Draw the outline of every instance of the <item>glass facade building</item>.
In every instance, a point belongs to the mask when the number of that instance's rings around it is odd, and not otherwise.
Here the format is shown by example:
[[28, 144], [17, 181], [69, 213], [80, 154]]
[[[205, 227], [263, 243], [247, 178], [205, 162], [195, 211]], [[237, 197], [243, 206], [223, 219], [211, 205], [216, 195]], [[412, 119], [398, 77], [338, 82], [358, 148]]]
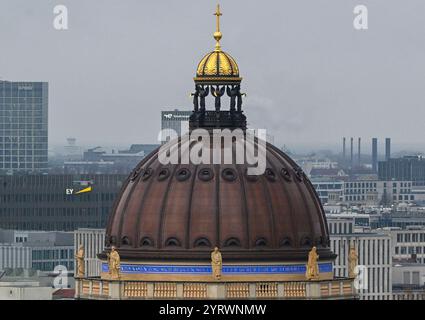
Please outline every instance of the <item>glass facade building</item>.
[[20, 82], [0, 81], [0, 173], [14, 173], [18, 171], [31, 172], [42, 172], [47, 171], [48, 161], [48, 82]]
[[161, 139], [164, 141], [169, 141], [168, 136], [172, 135], [172, 131], [176, 132], [178, 136], [180, 136], [187, 132], [189, 128], [189, 118], [193, 111], [179, 111], [177, 108], [173, 111], [161, 111], [161, 125], [162, 135]]

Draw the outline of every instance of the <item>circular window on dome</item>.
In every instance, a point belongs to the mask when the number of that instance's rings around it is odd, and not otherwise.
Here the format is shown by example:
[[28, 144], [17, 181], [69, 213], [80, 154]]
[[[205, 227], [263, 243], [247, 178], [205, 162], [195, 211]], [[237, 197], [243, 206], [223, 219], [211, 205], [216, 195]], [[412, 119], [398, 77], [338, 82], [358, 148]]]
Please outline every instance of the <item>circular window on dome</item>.
[[152, 247], [154, 245], [154, 241], [151, 238], [147, 237], [143, 237], [140, 241], [140, 246], [145, 247]]
[[284, 179], [289, 182], [292, 180], [289, 170], [285, 168], [282, 168], [281, 170], [281, 174]]
[[228, 239], [227, 239], [224, 244], [224, 247], [240, 247], [241, 245], [239, 239], [232, 237]]
[[280, 247], [290, 247], [291, 245], [291, 239], [288, 237], [284, 237], [280, 242]]
[[211, 245], [210, 241], [206, 238], [202, 237], [203, 238], [198, 238], [194, 243], [194, 247], [206, 247], [210, 248], [211, 246]]
[[251, 182], [253, 182], [258, 181], [259, 177], [258, 175], [250, 175], [248, 172], [248, 168], [246, 168], [245, 171], [245, 175], [247, 180]]
[[142, 171], [142, 169], [140, 168], [138, 168], [134, 170], [132, 175], [130, 179], [132, 182], [136, 180], [139, 175]]
[[264, 173], [266, 177], [268, 180], [273, 182], [277, 180], [277, 177], [273, 169], [269, 168], [266, 168], [265, 173]]
[[147, 180], [151, 177], [153, 173], [153, 169], [151, 168], [149, 168], [145, 170], [144, 171], [141, 176], [142, 181], [146, 181]]
[[300, 244], [302, 245], [300, 246], [304, 246], [311, 247], [312, 245], [312, 240], [308, 237], [303, 237], [301, 240]]
[[265, 238], [258, 238], [255, 242], [255, 246], [258, 247], [265, 247], [267, 246], [267, 242]]
[[187, 180], [191, 176], [191, 172], [186, 168], [181, 168], [177, 171], [176, 176], [177, 180], [179, 181], [183, 181]]
[[125, 236], [121, 239], [121, 244], [124, 245], [131, 245], [131, 241], [129, 237]]
[[109, 240], [110, 245], [117, 245], [117, 240], [116, 236], [110, 236], [110, 242]]
[[176, 238], [172, 237], [170, 238], [168, 238], [165, 243], [165, 246], [170, 247], [180, 247], [181, 245], [180, 241]]
[[214, 175], [213, 170], [210, 168], [203, 168], [199, 170], [198, 175], [199, 179], [203, 181], [209, 181], [213, 179]]
[[303, 170], [299, 167], [295, 168], [294, 169], [295, 175], [298, 181], [301, 181], [299, 182], [303, 181], [304, 175]]
[[170, 172], [168, 168], [163, 168], [159, 171], [158, 176], [158, 181], [162, 181], [167, 179], [170, 175]]
[[222, 172], [222, 178], [227, 181], [231, 182], [236, 180], [237, 175], [235, 170], [231, 168], [224, 168]]

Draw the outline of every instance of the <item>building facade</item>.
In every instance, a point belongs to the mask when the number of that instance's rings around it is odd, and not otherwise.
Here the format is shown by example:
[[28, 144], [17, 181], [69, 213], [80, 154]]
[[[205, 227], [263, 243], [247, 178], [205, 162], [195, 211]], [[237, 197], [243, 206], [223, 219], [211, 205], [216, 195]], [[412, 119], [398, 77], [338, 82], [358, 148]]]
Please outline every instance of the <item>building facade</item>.
[[96, 277], [100, 276], [101, 270], [101, 262], [96, 255], [104, 250], [105, 238], [105, 229], [100, 229], [80, 228], [74, 232], [74, 250], [76, 253], [82, 244], [84, 248], [85, 260], [85, 268], [86, 276], [92, 277]]
[[128, 175], [120, 175], [106, 174], [104, 175], [52, 175], [0, 176], [0, 228], [22, 230], [38, 230], [73, 231], [80, 227], [101, 228], [105, 227], [109, 212], [122, 183]]
[[425, 186], [425, 158], [421, 156], [406, 156], [401, 158], [391, 158], [385, 161], [380, 161], [378, 164], [378, 176], [380, 180], [387, 181], [395, 180], [402, 181], [412, 181], [414, 186]]
[[425, 300], [425, 264], [413, 263], [409, 263], [404, 262], [400, 263], [395, 263], [393, 266], [393, 300]]
[[391, 238], [389, 235], [372, 233], [354, 233], [352, 234], [331, 234], [330, 239], [332, 251], [338, 255], [335, 261], [334, 270], [335, 276], [340, 277], [348, 276], [348, 257], [350, 246], [355, 246], [358, 257], [358, 265], [364, 266], [367, 275], [364, 279], [366, 286], [362, 289], [358, 290], [360, 300], [390, 300], [392, 297], [392, 268], [391, 245]]
[[6, 173], [25, 172], [45, 172], [48, 168], [48, 83], [44, 82], [20, 82], [0, 81], [0, 172]]
[[389, 232], [392, 238], [392, 249], [394, 261], [413, 260], [418, 263], [425, 264], [425, 226], [419, 227], [409, 227], [406, 229], [391, 229]]
[[56, 266], [62, 266], [69, 270], [74, 270], [74, 256], [73, 237], [71, 233], [63, 232], [17, 231], [19, 230], [0, 230], [0, 270], [12, 269], [30, 269], [50, 272], [54, 271]]

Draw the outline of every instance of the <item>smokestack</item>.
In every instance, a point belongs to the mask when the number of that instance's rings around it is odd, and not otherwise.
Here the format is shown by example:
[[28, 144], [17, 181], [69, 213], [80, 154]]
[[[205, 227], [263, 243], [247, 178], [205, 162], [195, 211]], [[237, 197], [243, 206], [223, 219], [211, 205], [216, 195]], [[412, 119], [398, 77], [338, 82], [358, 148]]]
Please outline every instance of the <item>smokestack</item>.
[[358, 165], [360, 168], [361, 164], [361, 137], [359, 137], [358, 140]]
[[372, 168], [373, 172], [377, 172], [378, 166], [378, 139], [376, 138], [372, 138]]
[[350, 165], [352, 169], [353, 165], [353, 137], [351, 137], [350, 140], [350, 149], [351, 147], [350, 156]]
[[386, 138], [385, 141], [385, 160], [389, 160], [391, 156], [391, 138]]
[[345, 163], [346, 159], [346, 139], [347, 138], [343, 137], [343, 160]]

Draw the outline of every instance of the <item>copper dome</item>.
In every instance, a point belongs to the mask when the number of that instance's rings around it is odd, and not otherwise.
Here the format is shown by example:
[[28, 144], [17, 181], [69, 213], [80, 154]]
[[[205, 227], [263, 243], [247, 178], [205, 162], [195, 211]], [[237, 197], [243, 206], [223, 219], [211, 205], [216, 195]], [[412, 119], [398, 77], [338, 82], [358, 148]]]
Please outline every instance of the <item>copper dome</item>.
[[[315, 191], [309, 180], [292, 159], [271, 144], [264, 146], [257, 139], [256, 143], [268, 162], [263, 175], [247, 176], [248, 164], [199, 164], [160, 164], [157, 149], [142, 160], [124, 184], [112, 210], [106, 232], [106, 251], [100, 255], [103, 260], [112, 245], [116, 246], [122, 259], [132, 261], [154, 261], [173, 260], [210, 262], [210, 252], [215, 246], [219, 247], [225, 261], [265, 262], [274, 260], [281, 261], [305, 261], [312, 246], [316, 246], [321, 259], [334, 259], [335, 255], [329, 250], [329, 239], [325, 215]], [[246, 118], [242, 109], [242, 98], [245, 94], [240, 91], [240, 83], [234, 84], [218, 77], [211, 83], [198, 84], [195, 77], [195, 91], [192, 95], [194, 108], [189, 123], [190, 132], [199, 128], [204, 130], [225, 129], [239, 129], [246, 133]], [[219, 71], [218, 58], [221, 53], [219, 19], [221, 14], [217, 5], [217, 29], [214, 34], [216, 45], [214, 63]], [[215, 110], [206, 110], [206, 100], [210, 92], [213, 97]], [[230, 98], [229, 110], [222, 110], [225, 94]], [[180, 147], [182, 137], [169, 144]], [[239, 71], [235, 62], [235, 70], [239, 77]], [[208, 64], [208, 57], [201, 60]]]
[[327, 226], [325, 215], [315, 191], [309, 180], [292, 159], [271, 144], [266, 144], [267, 168], [262, 176], [247, 176], [247, 164], [216, 165], [170, 164], [165, 166], [160, 163], [157, 149], [142, 160], [124, 184], [111, 213], [106, 232], [106, 247], [116, 246], [122, 259], [143, 261], [150, 260], [200, 260], [209, 261], [211, 249], [215, 246], [219, 247], [226, 261], [305, 260], [312, 245], [317, 246], [321, 259], [335, 258], [330, 250]]

